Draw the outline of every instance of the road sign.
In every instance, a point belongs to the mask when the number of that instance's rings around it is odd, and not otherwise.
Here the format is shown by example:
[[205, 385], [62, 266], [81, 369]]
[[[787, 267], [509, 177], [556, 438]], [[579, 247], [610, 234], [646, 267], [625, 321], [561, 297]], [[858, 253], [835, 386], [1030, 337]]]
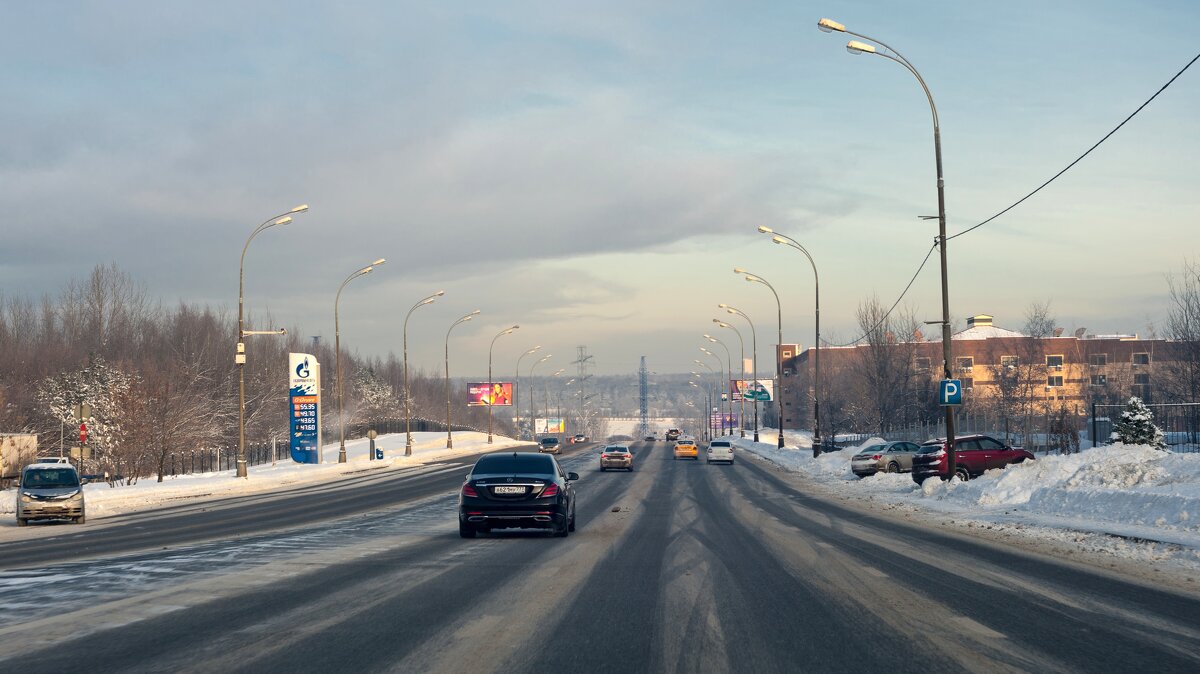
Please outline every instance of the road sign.
[[962, 404], [962, 387], [961, 380], [953, 379], [946, 379], [940, 381], [939, 394], [939, 406], [958, 406]]
[[82, 444], [86, 444], [88, 436], [88, 431], [87, 427], [85, 423], [81, 423], [79, 428], [80, 442]]

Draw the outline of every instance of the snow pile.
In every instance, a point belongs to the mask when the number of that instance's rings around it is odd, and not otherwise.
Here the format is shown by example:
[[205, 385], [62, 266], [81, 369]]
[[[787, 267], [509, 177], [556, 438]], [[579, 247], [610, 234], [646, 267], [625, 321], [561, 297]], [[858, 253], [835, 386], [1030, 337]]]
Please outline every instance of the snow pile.
[[1144, 445], [1115, 444], [1067, 455], [1047, 455], [1002, 469], [993, 470], [967, 482], [930, 479], [917, 486], [909, 474], [880, 474], [860, 480], [850, 472], [849, 459], [860, 448], [881, 441], [873, 438], [859, 445], [813, 458], [808, 450], [780, 449], [767, 444], [738, 441], [738, 446], [785, 468], [864, 500], [897, 503], [967, 519], [1012, 525], [1108, 534], [1121, 537], [1167, 542], [1200, 550], [1200, 454], [1175, 454]]
[[[495, 435], [492, 444], [488, 444], [486, 433], [460, 431], [454, 433], [454, 449], [446, 449], [446, 432], [413, 432], [413, 456], [404, 456], [406, 435], [402, 433], [382, 435], [377, 438], [376, 447], [384, 450], [384, 459], [371, 461], [368, 457], [369, 441], [365, 439], [346, 440], [347, 462], [338, 464], [339, 445], [335, 442], [323, 446], [324, 464], [296, 464], [283, 451], [276, 465], [265, 464], [248, 467], [249, 479], [237, 479], [233, 470], [172, 476], [167, 476], [161, 484], [153, 476], [142, 479], [135, 484], [112, 487], [105, 483], [94, 483], [84, 486], [89, 524], [97, 523], [97, 518], [134, 511], [188, 504], [203, 500], [269, 492], [301, 486], [322, 484], [347, 475], [419, 466], [491, 450], [501, 450], [529, 443]], [[17, 490], [9, 489], [0, 494], [0, 529], [10, 528], [15, 533], [15, 501]]]

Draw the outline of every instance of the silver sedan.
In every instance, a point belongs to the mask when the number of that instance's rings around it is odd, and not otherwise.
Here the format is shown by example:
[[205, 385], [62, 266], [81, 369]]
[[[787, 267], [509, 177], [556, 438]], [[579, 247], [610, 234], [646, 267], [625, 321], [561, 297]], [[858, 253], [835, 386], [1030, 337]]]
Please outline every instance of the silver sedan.
[[878, 472], [888, 472], [892, 473], [911, 472], [912, 468], [912, 460], [920, 446], [915, 443], [903, 441], [895, 441], [868, 446], [851, 458], [851, 467], [853, 472], [860, 477], [870, 476]]

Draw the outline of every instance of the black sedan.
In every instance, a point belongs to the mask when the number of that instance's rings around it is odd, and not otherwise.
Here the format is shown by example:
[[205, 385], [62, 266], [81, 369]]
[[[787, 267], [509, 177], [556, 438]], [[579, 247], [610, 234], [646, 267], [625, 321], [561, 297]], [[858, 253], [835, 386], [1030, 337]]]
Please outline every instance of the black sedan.
[[540, 453], [515, 452], [485, 454], [476, 463], [460, 491], [459, 508], [459, 532], [463, 538], [473, 538], [477, 533], [506, 528], [550, 529], [559, 538], [575, 530], [575, 496], [572, 482], [578, 479], [578, 474], [565, 472], [553, 456]]

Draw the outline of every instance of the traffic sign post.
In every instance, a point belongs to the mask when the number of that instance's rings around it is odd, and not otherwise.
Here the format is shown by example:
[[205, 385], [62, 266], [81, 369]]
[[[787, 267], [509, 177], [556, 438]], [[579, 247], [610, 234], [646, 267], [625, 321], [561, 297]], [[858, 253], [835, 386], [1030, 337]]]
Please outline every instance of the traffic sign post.
[[962, 402], [962, 387], [961, 380], [953, 379], [945, 379], [940, 381], [939, 394], [939, 405], [944, 407], [957, 406], [961, 406]]

